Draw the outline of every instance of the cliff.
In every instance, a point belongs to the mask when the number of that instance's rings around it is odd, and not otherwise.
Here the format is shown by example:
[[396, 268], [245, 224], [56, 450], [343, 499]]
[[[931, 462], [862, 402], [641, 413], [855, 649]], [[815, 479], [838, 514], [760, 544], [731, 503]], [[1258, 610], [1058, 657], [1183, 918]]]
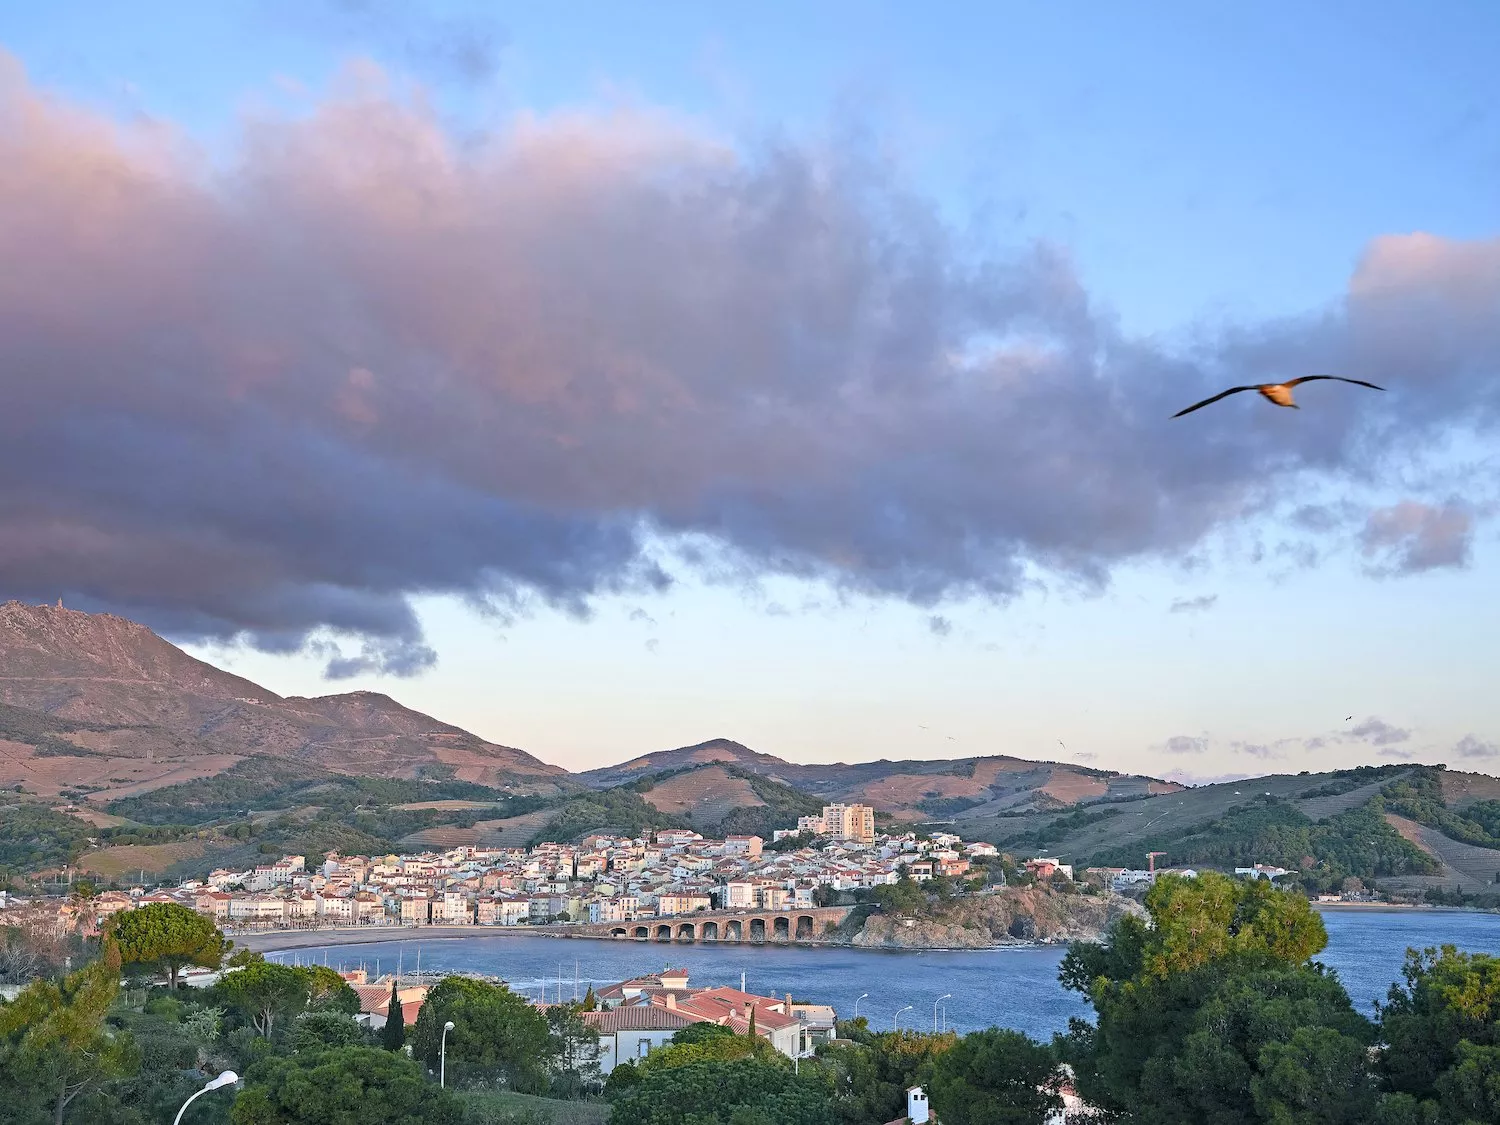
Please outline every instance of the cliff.
[[987, 948], [1011, 945], [1052, 944], [1100, 940], [1114, 921], [1127, 914], [1143, 914], [1142, 907], [1132, 899], [1112, 894], [1097, 897], [1078, 894], [1064, 894], [1036, 887], [1002, 889], [990, 894], [965, 896], [935, 908], [926, 916], [907, 918], [876, 914], [867, 918], [862, 929], [849, 940], [852, 946], [867, 948], [905, 949], [932, 948]]

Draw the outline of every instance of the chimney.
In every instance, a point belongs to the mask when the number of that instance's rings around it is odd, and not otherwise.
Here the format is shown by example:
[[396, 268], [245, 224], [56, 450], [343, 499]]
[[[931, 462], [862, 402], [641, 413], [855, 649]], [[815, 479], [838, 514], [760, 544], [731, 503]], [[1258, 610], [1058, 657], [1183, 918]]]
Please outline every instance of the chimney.
[[785, 994], [785, 1005], [784, 1014], [790, 1016], [792, 1013], [792, 994], [789, 992]]
[[666, 1007], [670, 1010], [675, 1011], [677, 1006], [676, 1002], [675, 993], [669, 991], [666, 994]]

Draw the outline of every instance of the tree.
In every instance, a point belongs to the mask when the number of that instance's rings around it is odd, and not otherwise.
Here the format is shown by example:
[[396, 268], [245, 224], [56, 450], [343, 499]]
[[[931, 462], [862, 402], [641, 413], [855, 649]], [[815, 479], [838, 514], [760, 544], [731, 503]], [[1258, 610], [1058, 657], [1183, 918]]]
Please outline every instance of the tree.
[[856, 1040], [853, 1045], [836, 1044], [820, 1048], [815, 1070], [834, 1098], [834, 1119], [852, 1125], [865, 1125], [873, 1121], [888, 1121], [901, 1115], [906, 1107], [906, 1089], [917, 1084], [930, 1088], [936, 1061], [959, 1040], [955, 1032], [933, 1035], [904, 1031], [877, 1034], [869, 1032], [865, 1017], [838, 1024], [839, 1036]]
[[581, 1018], [582, 1006], [576, 1003], [551, 1006], [545, 1014], [551, 1038], [550, 1054], [555, 1061], [558, 1073], [553, 1078], [551, 1094], [558, 1097], [578, 1097], [599, 1078], [598, 1055], [599, 1032]]
[[1042, 1120], [1050, 1111], [1062, 1109], [1056, 1060], [1051, 1050], [1016, 1031], [993, 1028], [967, 1034], [936, 1060], [931, 1087], [932, 1106], [944, 1122], [953, 1125], [1028, 1125]]
[[1386, 1047], [1381, 1056], [1381, 1069], [1394, 1096], [1383, 1109], [1392, 1114], [1396, 1106], [1410, 1102], [1412, 1114], [1427, 1113], [1445, 1121], [1500, 1120], [1500, 957], [1484, 954], [1465, 954], [1448, 944], [1440, 949], [1409, 950], [1403, 972], [1406, 986], [1393, 985], [1379, 1016]]
[[737, 1035], [727, 1028], [707, 1023], [693, 1025], [674, 1034], [671, 1041], [636, 1064], [642, 1074], [702, 1062], [726, 1062], [749, 1058], [774, 1063], [785, 1059], [768, 1040], [757, 1035]]
[[425, 1079], [420, 1066], [403, 1055], [371, 1047], [352, 1046], [285, 1056], [270, 1056], [252, 1066], [245, 1088], [235, 1102], [230, 1117], [232, 1125], [458, 1125], [464, 1114], [455, 1097]]
[[295, 1051], [309, 1051], [365, 1044], [365, 1031], [354, 1019], [344, 1013], [327, 1010], [309, 1010], [293, 1021], [292, 1044]]
[[260, 961], [228, 973], [221, 978], [217, 988], [225, 1003], [250, 1023], [262, 1038], [271, 1038], [277, 1021], [283, 1017], [292, 1018], [306, 1009], [311, 993], [308, 974], [298, 969], [273, 962]]
[[548, 1069], [555, 1048], [545, 1016], [507, 987], [450, 975], [429, 991], [409, 1037], [413, 1055], [434, 1071], [438, 1069], [444, 1022], [452, 1021], [456, 1027], [446, 1037], [448, 1080], [462, 1082], [470, 1075], [501, 1080], [522, 1093], [544, 1093], [549, 1085]]
[[314, 1009], [340, 1012], [352, 1016], [360, 1012], [359, 996], [338, 972], [327, 966], [302, 966], [294, 970], [305, 975], [309, 994], [308, 1005]]
[[1274, 889], [1265, 881], [1240, 882], [1213, 872], [1195, 879], [1165, 876], [1145, 895], [1150, 924], [1129, 916], [1116, 923], [1104, 944], [1077, 943], [1063, 960], [1059, 976], [1066, 987], [1085, 993], [1099, 1015], [1095, 1026], [1074, 1019], [1058, 1048], [1075, 1069], [1079, 1092], [1090, 1102], [1110, 1111], [1166, 1125], [1195, 1125], [1199, 1122], [1352, 1122], [1372, 1119], [1374, 1090], [1365, 1050], [1374, 1040], [1374, 1027], [1356, 1012], [1336, 975], [1308, 959], [1326, 943], [1323, 926], [1303, 896]]
[[191, 909], [172, 903], [152, 903], [134, 910], [122, 911], [114, 917], [113, 931], [124, 963], [153, 965], [167, 969], [171, 987], [176, 988], [179, 970], [189, 964], [217, 969], [230, 945], [211, 920]]
[[825, 1125], [835, 1117], [828, 1093], [811, 1074], [798, 1079], [783, 1056], [774, 1061], [746, 1058], [728, 1062], [701, 1062], [643, 1072], [639, 1082], [622, 1090], [614, 1100], [610, 1125]]
[[381, 1030], [381, 1045], [388, 1051], [400, 1051], [405, 1041], [405, 1025], [403, 1008], [399, 997], [397, 982], [393, 980], [385, 1024]]
[[591, 985], [590, 985], [587, 990], [584, 998], [582, 1002], [582, 1010], [590, 1012], [598, 1010], [598, 1002]]
[[36, 981], [9, 1003], [0, 1007], [0, 1083], [9, 1098], [28, 1098], [37, 1109], [44, 1109], [55, 1125], [62, 1125], [76, 1099], [106, 1080], [129, 1072], [136, 1064], [134, 1045], [128, 1035], [114, 1033], [105, 1025], [105, 1016], [118, 991], [121, 960], [117, 946], [107, 938], [102, 957], [58, 982]]

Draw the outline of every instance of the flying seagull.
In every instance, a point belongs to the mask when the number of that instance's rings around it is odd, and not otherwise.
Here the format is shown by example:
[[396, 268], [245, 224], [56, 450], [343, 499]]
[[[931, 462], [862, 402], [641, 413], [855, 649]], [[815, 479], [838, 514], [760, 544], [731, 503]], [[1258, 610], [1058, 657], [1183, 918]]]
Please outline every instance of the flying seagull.
[[1178, 412], [1173, 418], [1185, 415], [1233, 394], [1245, 391], [1256, 391], [1273, 404], [1291, 408], [1299, 408], [1293, 400], [1292, 388], [1308, 381], [1328, 380], [1341, 381], [1380, 390], [1384, 388], [1365, 381], [1333, 375], [1311, 375], [1297, 378], [1281, 383], [1268, 383], [1233, 387]]

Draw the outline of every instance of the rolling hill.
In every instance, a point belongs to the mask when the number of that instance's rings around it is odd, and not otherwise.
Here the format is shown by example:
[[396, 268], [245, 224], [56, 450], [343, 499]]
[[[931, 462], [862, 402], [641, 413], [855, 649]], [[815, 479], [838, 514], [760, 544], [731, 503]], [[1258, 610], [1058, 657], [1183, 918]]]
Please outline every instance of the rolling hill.
[[32, 870], [91, 854], [100, 872], [245, 860], [279, 846], [304, 851], [450, 847], [465, 843], [518, 844], [681, 825], [707, 833], [770, 833], [829, 803], [867, 803], [882, 821], [953, 826], [967, 838], [990, 840], [1014, 853], [1048, 851], [1080, 865], [1143, 866], [1148, 851], [1166, 851], [1167, 862], [1230, 865], [1260, 861], [1300, 866], [1325, 883], [1345, 872], [1377, 877], [1389, 887], [1490, 893], [1500, 876], [1500, 778], [1413, 764], [1259, 778], [1191, 788], [1156, 778], [1002, 755], [947, 760], [798, 764], [724, 738], [649, 754], [577, 775], [367, 692], [286, 698], [190, 656], [146, 628], [118, 617], [10, 602], [0, 606], [0, 787], [22, 789], [0, 815], [0, 865]]
[[905, 820], [944, 821], [1065, 808], [1086, 802], [1173, 793], [1185, 788], [1175, 782], [1061, 763], [1032, 761], [1003, 755], [927, 761], [890, 761], [806, 765], [793, 763], [722, 738], [686, 747], [651, 753], [618, 765], [575, 775], [584, 783], [601, 790], [667, 771], [723, 762], [829, 802], [862, 803]]
[[311, 698], [283, 697], [188, 655], [143, 626], [116, 616], [10, 602], [0, 606], [0, 730], [0, 784], [24, 783], [49, 796], [81, 788], [117, 797], [199, 777], [214, 776], [249, 756], [286, 758], [337, 772], [375, 776], [457, 778], [516, 793], [557, 793], [576, 787], [565, 770], [409, 709], [383, 694], [362, 692]]

